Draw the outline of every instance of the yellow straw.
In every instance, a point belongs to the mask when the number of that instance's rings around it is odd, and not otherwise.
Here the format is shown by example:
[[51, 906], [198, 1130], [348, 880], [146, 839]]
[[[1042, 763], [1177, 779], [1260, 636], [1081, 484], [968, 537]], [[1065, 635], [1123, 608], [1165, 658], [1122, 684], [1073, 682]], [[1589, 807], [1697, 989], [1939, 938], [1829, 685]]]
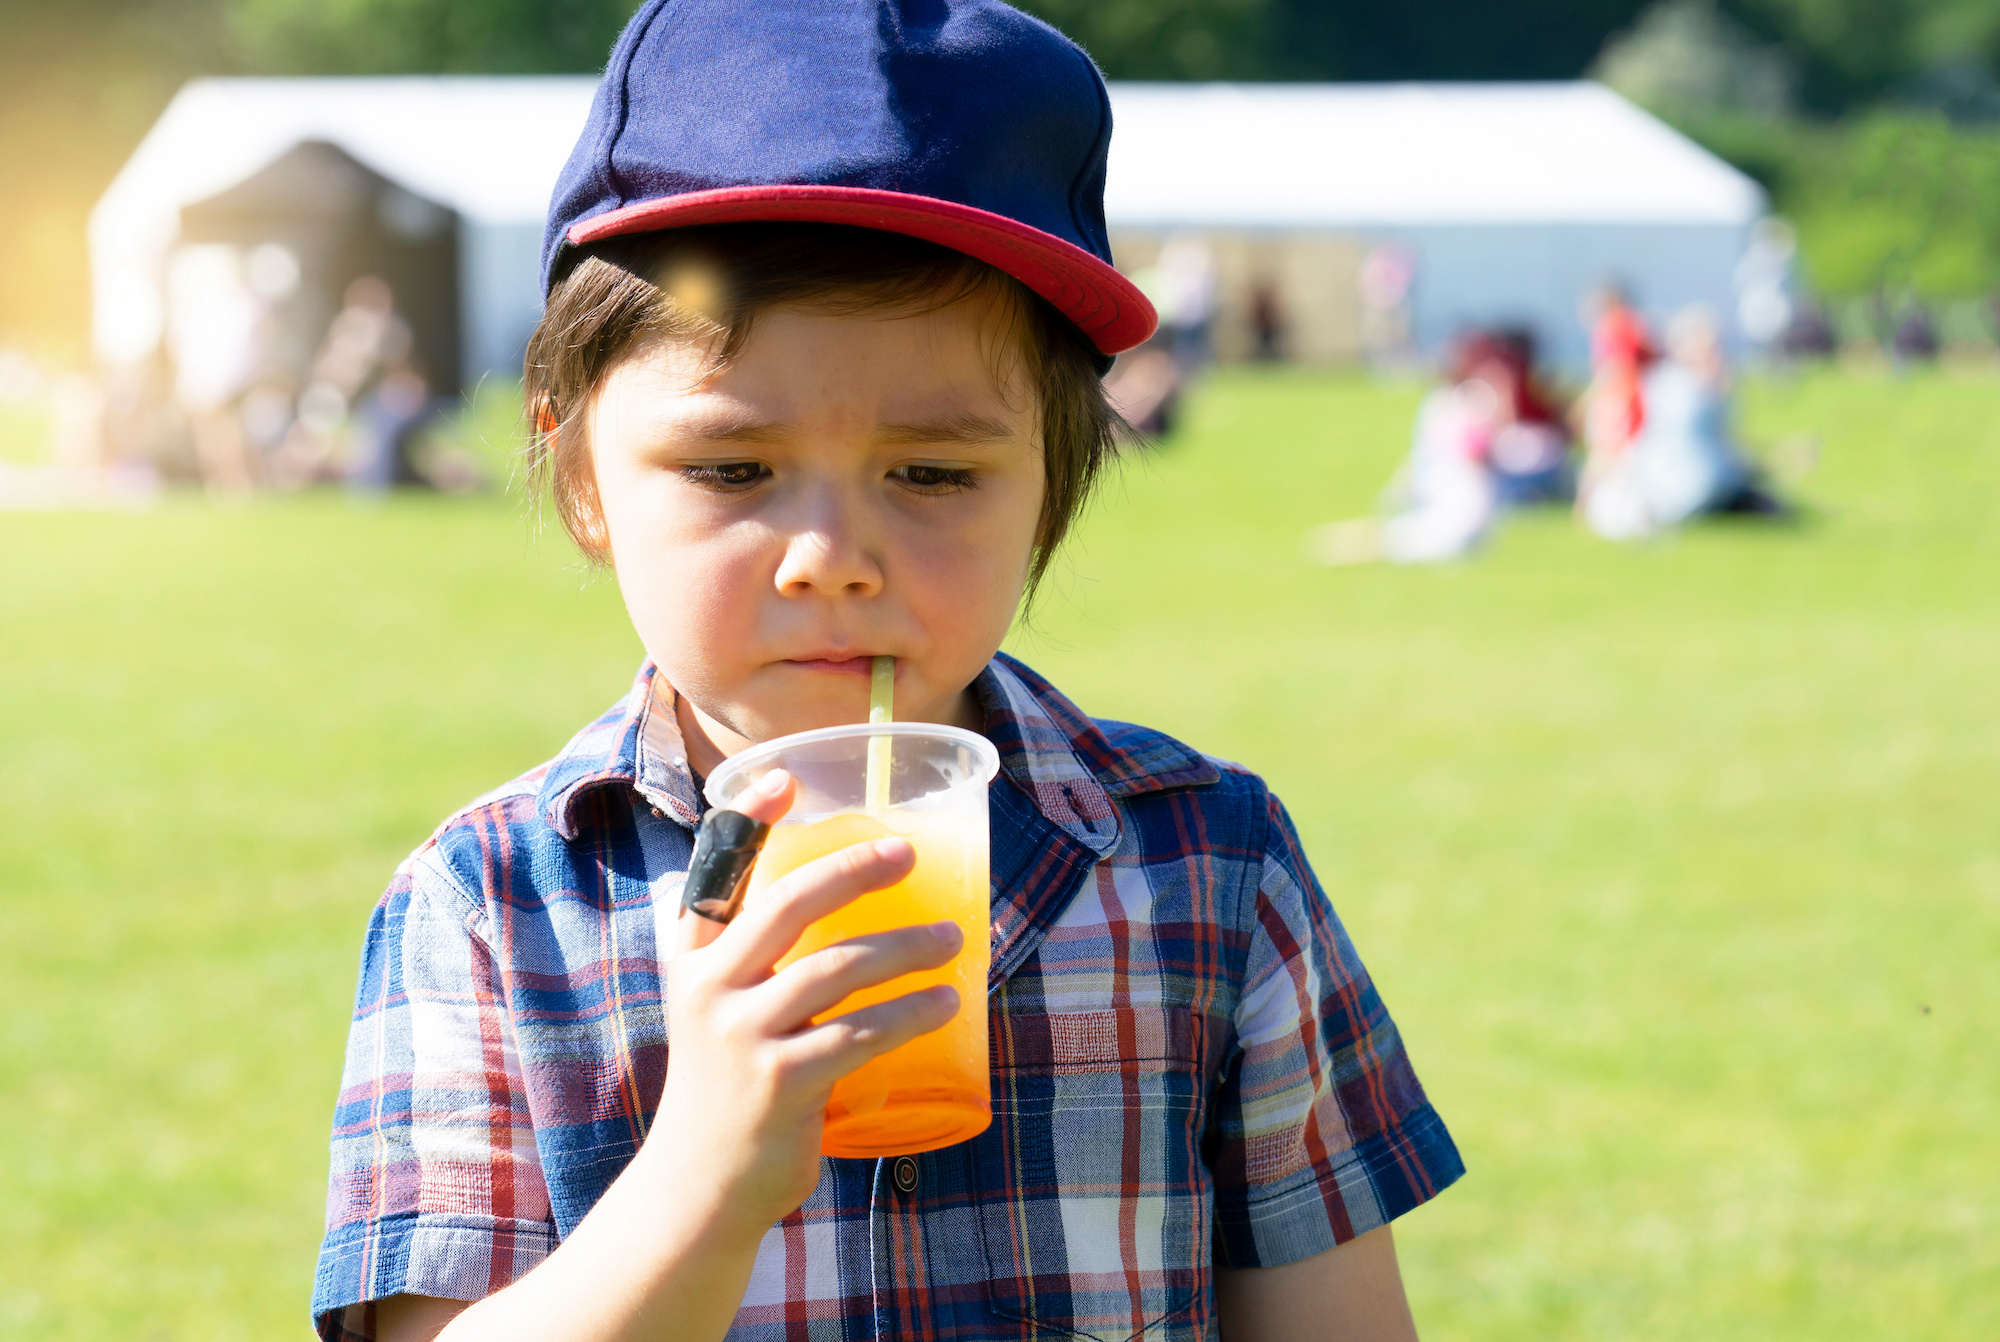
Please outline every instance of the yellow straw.
[[[866, 808], [871, 814], [884, 815], [889, 808], [892, 737], [886, 733], [870, 736], [867, 753], [865, 790]], [[878, 655], [872, 659], [869, 722], [875, 724], [893, 722], [895, 657]]]

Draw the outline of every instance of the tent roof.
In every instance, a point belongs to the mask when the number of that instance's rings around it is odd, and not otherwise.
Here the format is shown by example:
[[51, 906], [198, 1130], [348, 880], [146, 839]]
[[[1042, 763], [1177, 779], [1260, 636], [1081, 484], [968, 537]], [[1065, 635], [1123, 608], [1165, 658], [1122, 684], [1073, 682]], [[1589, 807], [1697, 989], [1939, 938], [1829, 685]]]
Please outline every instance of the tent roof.
[[1748, 223], [1764, 211], [1763, 193], [1752, 180], [1610, 90], [1592, 82], [1541, 83], [1323, 85], [1114, 84], [1115, 129], [1106, 204], [1113, 226], [1266, 227], [1344, 227], [1522, 223]]
[[197, 80], [182, 88], [108, 189], [93, 216], [93, 226], [110, 225], [128, 211], [144, 214], [204, 199], [240, 182], [304, 140], [321, 140], [337, 145], [362, 163], [415, 192], [481, 222], [541, 222], [555, 177], [582, 127], [596, 82], [593, 77], [419, 76], [413, 77], [239, 78]]

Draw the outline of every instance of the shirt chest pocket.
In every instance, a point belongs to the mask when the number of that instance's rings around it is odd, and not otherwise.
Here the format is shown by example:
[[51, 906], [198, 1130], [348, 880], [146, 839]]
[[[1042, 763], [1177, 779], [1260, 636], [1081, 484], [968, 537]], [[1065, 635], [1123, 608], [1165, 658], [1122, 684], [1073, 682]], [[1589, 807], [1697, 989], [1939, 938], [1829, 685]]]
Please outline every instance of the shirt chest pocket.
[[994, 1015], [994, 1122], [967, 1146], [990, 1308], [996, 1315], [1028, 1325], [1024, 1333], [1059, 1333], [1106, 1342], [1203, 1336], [1209, 1306], [1211, 1184], [1200, 1151], [1206, 1109], [1201, 1017], [1183, 1008]]

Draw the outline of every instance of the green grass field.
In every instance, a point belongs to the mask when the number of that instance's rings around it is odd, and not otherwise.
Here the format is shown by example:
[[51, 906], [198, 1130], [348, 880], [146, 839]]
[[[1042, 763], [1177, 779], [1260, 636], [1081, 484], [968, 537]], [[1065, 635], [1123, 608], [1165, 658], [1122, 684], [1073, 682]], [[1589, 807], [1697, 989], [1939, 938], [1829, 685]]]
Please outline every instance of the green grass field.
[[[1750, 437], [1818, 431], [1825, 461], [1803, 488], [1815, 515], [1797, 528], [1704, 527], [1655, 546], [1609, 548], [1553, 516], [1517, 519], [1478, 563], [1440, 570], [1312, 569], [1298, 555], [1308, 525], [1364, 511], [1400, 452], [1416, 392], [1297, 374], [1218, 377], [1167, 450], [1136, 462], [1106, 494], [1015, 647], [1095, 713], [1141, 719], [1264, 771], [1287, 800], [1471, 1167], [1465, 1181], [1398, 1227], [1417, 1317], [1433, 1339], [1993, 1339], [2000, 1328], [2000, 383], [1935, 374], [1899, 382], [1821, 378], [1751, 389]], [[362, 925], [392, 865], [452, 807], [550, 753], [625, 686], [639, 654], [610, 584], [531, 532], [518, 499], [399, 499], [372, 509], [327, 496], [229, 511], [187, 502], [144, 515], [0, 516], [0, 943], [7, 950], [0, 1060], [0, 1337], [127, 1340], [301, 1338], [323, 1194], [324, 1146]]]

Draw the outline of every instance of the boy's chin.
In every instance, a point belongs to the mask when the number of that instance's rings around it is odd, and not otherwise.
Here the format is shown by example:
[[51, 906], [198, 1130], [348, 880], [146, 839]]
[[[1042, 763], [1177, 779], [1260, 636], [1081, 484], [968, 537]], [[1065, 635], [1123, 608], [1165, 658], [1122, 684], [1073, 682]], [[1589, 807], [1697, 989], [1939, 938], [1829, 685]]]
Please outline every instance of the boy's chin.
[[750, 744], [756, 744], [781, 737], [819, 729], [865, 722], [868, 715], [865, 710], [860, 713], [834, 713], [788, 712], [780, 714], [758, 715], [749, 722], [750, 731], [743, 733]]
[[732, 717], [736, 730], [751, 744], [801, 732], [836, 726], [865, 722], [869, 714], [865, 691], [858, 694], [796, 694], [775, 696], [737, 705]]
[[[729, 721], [748, 743], [755, 744], [782, 736], [831, 727], [866, 723], [869, 715], [868, 701], [865, 693], [844, 695], [788, 695], [736, 705]], [[905, 721], [932, 720], [934, 714], [921, 711], [918, 705], [898, 703], [895, 718]]]

